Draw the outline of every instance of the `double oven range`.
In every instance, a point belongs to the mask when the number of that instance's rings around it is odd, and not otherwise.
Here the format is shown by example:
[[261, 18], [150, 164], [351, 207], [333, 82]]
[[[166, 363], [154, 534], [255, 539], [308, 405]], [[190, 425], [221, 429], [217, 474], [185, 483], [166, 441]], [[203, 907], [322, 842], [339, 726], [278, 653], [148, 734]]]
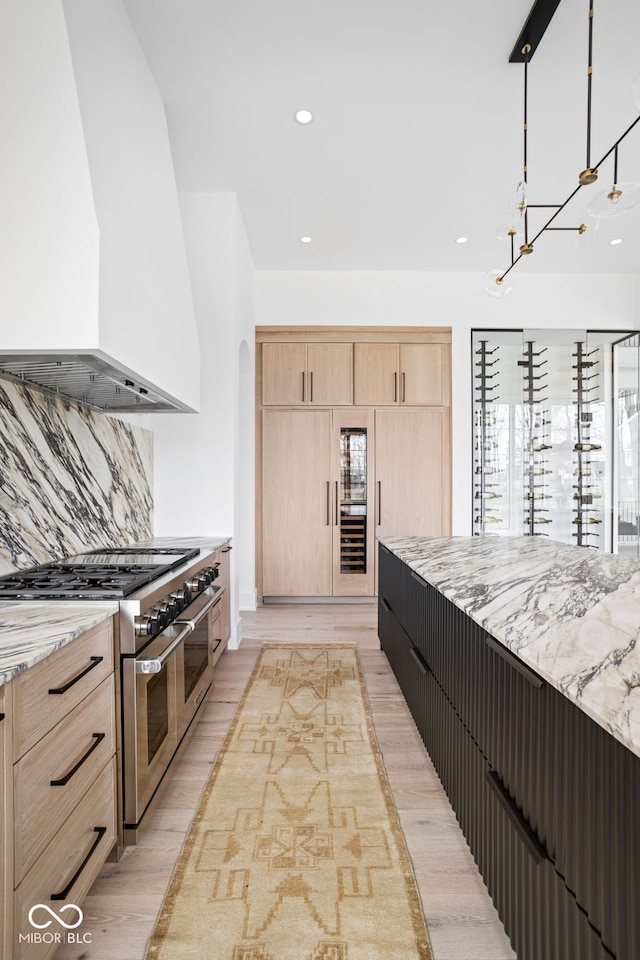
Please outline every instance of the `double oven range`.
[[119, 653], [119, 707], [121, 722], [122, 831], [118, 846], [136, 843], [144, 820], [171, 763], [191, 727], [211, 685], [214, 665], [227, 643], [221, 600], [225, 588], [221, 585], [220, 552], [211, 544], [205, 546], [169, 545], [127, 546], [82, 554], [0, 578], [0, 600], [117, 600], [116, 634]]

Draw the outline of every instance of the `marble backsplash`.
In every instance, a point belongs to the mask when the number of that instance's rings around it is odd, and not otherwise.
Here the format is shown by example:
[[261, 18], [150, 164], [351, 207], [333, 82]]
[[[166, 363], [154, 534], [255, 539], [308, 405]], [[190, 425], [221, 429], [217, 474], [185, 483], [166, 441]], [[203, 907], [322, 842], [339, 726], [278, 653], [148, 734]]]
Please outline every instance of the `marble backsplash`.
[[153, 470], [153, 432], [5, 380], [0, 381], [0, 575], [74, 554], [95, 546], [110, 546], [149, 538], [152, 534], [153, 508], [152, 488]]

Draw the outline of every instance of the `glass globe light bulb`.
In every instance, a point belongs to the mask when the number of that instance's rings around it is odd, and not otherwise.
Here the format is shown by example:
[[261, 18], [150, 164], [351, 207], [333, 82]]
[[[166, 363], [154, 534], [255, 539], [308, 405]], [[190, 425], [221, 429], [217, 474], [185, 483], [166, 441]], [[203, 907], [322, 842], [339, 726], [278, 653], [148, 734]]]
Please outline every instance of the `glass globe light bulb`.
[[617, 216], [626, 213], [635, 207], [640, 201], [640, 183], [619, 183], [613, 185], [610, 190], [606, 190], [597, 195], [588, 205], [586, 209], [587, 215], [592, 218], [601, 219]]
[[511, 292], [513, 287], [511, 277], [511, 273], [503, 277], [504, 270], [494, 269], [487, 272], [483, 278], [483, 286], [486, 293], [493, 298], [504, 298]]

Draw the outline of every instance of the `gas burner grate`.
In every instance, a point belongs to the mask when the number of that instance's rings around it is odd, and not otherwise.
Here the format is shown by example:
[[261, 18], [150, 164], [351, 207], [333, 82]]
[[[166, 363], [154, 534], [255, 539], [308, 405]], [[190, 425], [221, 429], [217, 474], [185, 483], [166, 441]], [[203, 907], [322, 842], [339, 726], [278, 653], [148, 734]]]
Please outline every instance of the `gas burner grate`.
[[0, 578], [0, 598], [24, 599], [122, 599], [156, 578], [166, 568], [153, 564], [118, 565], [90, 564], [75, 565], [61, 563], [28, 570]]

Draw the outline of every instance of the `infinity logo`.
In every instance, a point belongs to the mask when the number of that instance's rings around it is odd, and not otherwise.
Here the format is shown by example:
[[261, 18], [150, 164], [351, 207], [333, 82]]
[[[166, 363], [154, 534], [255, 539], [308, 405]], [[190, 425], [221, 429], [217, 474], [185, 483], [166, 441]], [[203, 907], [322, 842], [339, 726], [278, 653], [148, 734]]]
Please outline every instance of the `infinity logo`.
[[37, 923], [33, 918], [34, 912], [39, 909], [46, 911], [49, 915], [67, 929], [76, 929], [83, 921], [83, 913], [80, 907], [75, 904], [71, 903], [66, 904], [59, 909], [59, 915], [70, 909], [77, 911], [78, 918], [75, 923], [67, 923], [46, 904], [40, 903], [31, 907], [28, 914], [29, 923], [34, 927], [38, 929], [43, 929], [51, 925], [52, 920], [47, 920], [43, 923]]

